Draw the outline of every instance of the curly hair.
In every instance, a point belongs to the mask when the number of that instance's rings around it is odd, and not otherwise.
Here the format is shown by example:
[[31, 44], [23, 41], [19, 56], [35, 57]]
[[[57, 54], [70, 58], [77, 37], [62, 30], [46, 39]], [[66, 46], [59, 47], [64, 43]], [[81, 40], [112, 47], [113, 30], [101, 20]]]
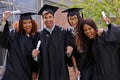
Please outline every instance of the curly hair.
[[[36, 32], [37, 32], [38, 26], [35, 20], [31, 20], [32, 24], [32, 29], [30, 33], [30, 35]], [[26, 33], [24, 29], [23, 28], [23, 20], [19, 20], [19, 33], [22, 34]]]

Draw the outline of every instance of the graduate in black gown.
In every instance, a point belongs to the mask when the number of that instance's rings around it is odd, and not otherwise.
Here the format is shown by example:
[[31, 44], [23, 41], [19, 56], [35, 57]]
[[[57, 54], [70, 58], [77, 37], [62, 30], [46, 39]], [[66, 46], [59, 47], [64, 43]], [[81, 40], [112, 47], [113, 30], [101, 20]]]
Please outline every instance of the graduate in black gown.
[[5, 72], [3, 76], [2, 80], [32, 80], [32, 72], [33, 67], [32, 65], [37, 62], [35, 62], [32, 57], [32, 51], [34, 47], [33, 41], [34, 43], [34, 36], [37, 30], [37, 25], [35, 21], [31, 19], [33, 18], [30, 16], [34, 14], [35, 13], [24, 13], [20, 14], [19, 25], [19, 30], [15, 31], [9, 31], [9, 27], [8, 22], [7, 20], [10, 15], [10, 11], [6, 11], [4, 12], [5, 16], [2, 18], [2, 22], [4, 26], [6, 31], [4, 32], [0, 31], [0, 45], [5, 48], [8, 49], [9, 54], [7, 55], [6, 68]]
[[82, 38], [84, 42], [84, 45], [88, 46], [89, 50], [89, 52], [91, 52], [93, 56], [94, 67], [93, 78], [92, 80], [120, 80], [120, 76], [119, 78], [120, 72], [120, 39], [119, 37], [120, 33], [120, 29], [119, 27], [115, 27], [113, 24], [109, 24], [108, 26], [108, 30], [104, 32], [103, 32], [102, 36], [98, 36], [97, 32], [97, 28], [96, 25], [92, 19], [88, 19], [84, 20], [80, 29], [79, 29], [82, 33]]
[[[77, 30], [78, 27], [80, 27], [81, 23], [83, 20], [83, 11], [82, 13], [83, 8], [71, 8], [67, 9], [61, 12], [67, 12], [67, 16], [68, 22], [71, 26], [70, 29], [74, 31], [72, 31], [73, 33], [74, 41], [73, 40], [74, 44], [74, 48], [72, 54], [74, 57], [73, 56], [72, 58], [74, 62], [74, 59], [73, 58], [75, 58], [76, 63], [73, 64], [73, 68], [77, 79], [78, 74], [79, 75], [78, 70], [80, 71], [80, 76], [79, 76], [81, 79], [82, 80], [90, 80], [92, 76], [91, 77], [92, 69], [92, 58], [88, 52], [87, 53], [87, 49], [83, 49], [82, 45], [81, 47], [80, 48], [80, 43], [82, 44], [81, 40], [80, 39], [82, 38], [81, 35], [80, 36]], [[80, 38], [79, 39], [77, 35], [79, 35]]]
[[45, 4], [41, 9], [38, 14], [42, 15], [43, 21], [45, 25], [43, 29], [37, 37], [39, 39], [36, 41], [41, 40], [41, 44], [39, 50], [40, 51], [39, 56], [37, 53], [37, 51], [35, 50], [33, 50], [33, 57], [38, 56], [38, 61], [40, 64], [39, 79], [37, 80], [69, 80], [69, 74], [67, 65], [67, 61], [69, 61], [69, 57], [67, 57], [66, 50], [66, 46], [72, 46], [71, 42], [68, 35], [70, 32], [67, 30], [63, 29], [63, 28], [56, 25], [55, 26], [54, 19], [54, 13], [57, 11], [58, 7], [53, 6]]

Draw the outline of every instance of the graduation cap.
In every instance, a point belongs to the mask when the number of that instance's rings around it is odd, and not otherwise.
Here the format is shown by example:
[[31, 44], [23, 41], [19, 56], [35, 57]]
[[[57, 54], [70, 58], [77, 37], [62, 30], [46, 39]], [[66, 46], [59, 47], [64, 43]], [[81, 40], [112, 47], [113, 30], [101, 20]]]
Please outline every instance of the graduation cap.
[[32, 20], [32, 15], [35, 15], [36, 13], [31, 12], [28, 12], [24, 13], [20, 13], [16, 15], [20, 15], [20, 19], [18, 20], [28, 20], [28, 19]]
[[67, 16], [71, 16], [76, 15], [78, 14], [79, 16], [79, 10], [81, 12], [82, 16], [83, 19], [83, 12], [81, 11], [85, 8], [71, 8], [67, 9], [61, 12], [65, 13], [63, 12], [68, 12]]
[[56, 12], [59, 7], [53, 6], [46, 4], [40, 9], [41, 10], [37, 13], [40, 15], [43, 15], [47, 13], [50, 13], [54, 15], [55, 11]]

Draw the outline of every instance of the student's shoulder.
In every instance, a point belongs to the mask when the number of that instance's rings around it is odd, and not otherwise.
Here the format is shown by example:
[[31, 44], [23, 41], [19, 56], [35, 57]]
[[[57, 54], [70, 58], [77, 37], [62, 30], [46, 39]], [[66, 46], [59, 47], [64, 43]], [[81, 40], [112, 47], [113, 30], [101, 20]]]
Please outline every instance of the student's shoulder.
[[66, 31], [67, 29], [62, 27], [62, 26], [55, 25], [56, 30], [62, 31]]
[[39, 30], [38, 29], [37, 34], [42, 34], [43, 33], [45, 29], [44, 28]]

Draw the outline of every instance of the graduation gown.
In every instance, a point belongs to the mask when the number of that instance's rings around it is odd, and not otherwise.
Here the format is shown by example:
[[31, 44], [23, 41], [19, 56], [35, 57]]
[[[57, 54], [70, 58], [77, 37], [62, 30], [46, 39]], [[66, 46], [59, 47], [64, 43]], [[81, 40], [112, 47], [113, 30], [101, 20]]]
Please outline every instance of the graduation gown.
[[71, 30], [73, 34], [71, 34], [71, 37], [74, 37], [70, 39], [74, 39], [72, 41], [73, 43], [71, 44], [75, 45], [72, 47], [74, 47], [72, 53], [72, 54], [75, 58], [78, 69], [80, 72], [80, 76], [81, 74], [80, 79], [81, 80], [91, 80], [92, 78], [93, 67], [92, 64], [93, 66], [92, 62], [92, 58], [91, 53], [89, 53], [87, 49], [82, 52], [79, 52], [77, 49], [75, 42], [75, 35], [74, 31]]
[[95, 40], [94, 39], [93, 47], [92, 45], [93, 49], [92, 50], [95, 64], [94, 65], [94, 69], [93, 80], [120, 80], [120, 76], [119, 78], [120, 74], [120, 37], [119, 39], [120, 32], [120, 28], [118, 27], [114, 27], [114, 25], [110, 24], [108, 28], [108, 31], [103, 33], [103, 35], [101, 36], [97, 36]]
[[[13, 32], [5, 31], [7, 32], [2, 33], [4, 32], [0, 32], [0, 45], [5, 48], [8, 49], [9, 54], [7, 56], [6, 69], [4, 74], [2, 80], [32, 80], [32, 65], [34, 61], [32, 58], [32, 55], [31, 55], [33, 48], [33, 38], [34, 40], [33, 36], [28, 37], [28, 36], [25, 35], [27, 34], [20, 34], [17, 32], [11, 31]], [[8, 28], [8, 23], [4, 26], [7, 26]]]
[[80, 53], [75, 50], [73, 50], [73, 53], [72, 53], [76, 60], [76, 62], [79, 72], [80, 70], [80, 76], [81, 74], [80, 80], [92, 80], [93, 66], [93, 62], [91, 61], [93, 61], [91, 53], [89, 53], [86, 51], [85, 51], [81, 53]]
[[64, 29], [59, 27], [60, 26], [55, 26], [52, 32], [52, 34], [51, 34], [45, 29], [44, 28], [42, 32], [41, 30], [41, 33], [37, 36], [38, 40], [41, 40], [40, 53], [38, 61], [39, 61], [40, 65], [39, 80], [69, 80], [69, 74], [67, 66], [67, 61], [69, 60], [66, 60], [67, 58], [65, 51], [66, 53], [66, 46], [71, 44], [68, 42], [70, 41], [67, 41], [71, 39], [68, 39], [68, 34], [69, 32], [65, 30]]

